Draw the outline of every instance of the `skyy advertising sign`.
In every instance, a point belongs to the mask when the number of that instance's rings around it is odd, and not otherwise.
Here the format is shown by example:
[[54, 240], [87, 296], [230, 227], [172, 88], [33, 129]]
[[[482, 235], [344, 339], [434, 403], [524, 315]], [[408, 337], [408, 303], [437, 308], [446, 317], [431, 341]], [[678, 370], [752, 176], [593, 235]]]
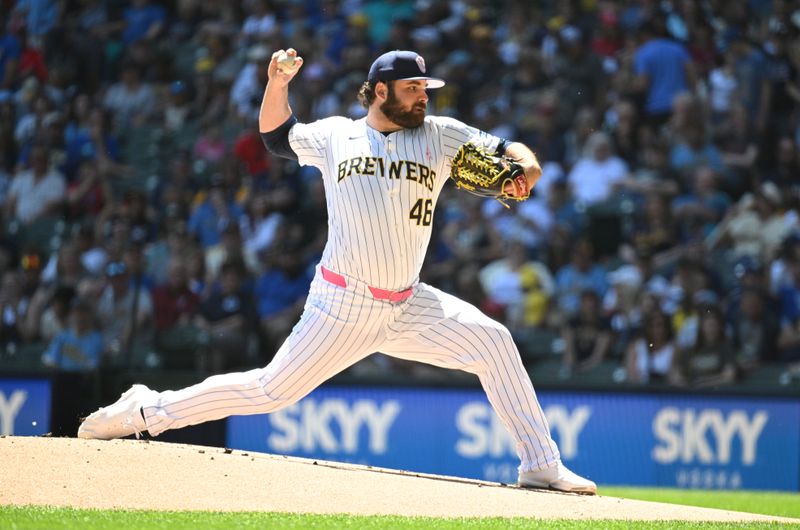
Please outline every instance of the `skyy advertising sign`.
[[[602, 484], [641, 485], [725, 489], [770, 489], [799, 490], [800, 403], [775, 399], [736, 399], [687, 396], [550, 392], [539, 396], [564, 462], [575, 471]], [[358, 388], [329, 386], [318, 389], [301, 401], [273, 414], [229, 418], [227, 444], [233, 448], [504, 482], [515, 482], [518, 462], [515, 445], [481, 391], [395, 388]]]
[[45, 434], [49, 430], [50, 418], [51, 388], [49, 381], [45, 380], [10, 379], [0, 379], [0, 435], [32, 436]]

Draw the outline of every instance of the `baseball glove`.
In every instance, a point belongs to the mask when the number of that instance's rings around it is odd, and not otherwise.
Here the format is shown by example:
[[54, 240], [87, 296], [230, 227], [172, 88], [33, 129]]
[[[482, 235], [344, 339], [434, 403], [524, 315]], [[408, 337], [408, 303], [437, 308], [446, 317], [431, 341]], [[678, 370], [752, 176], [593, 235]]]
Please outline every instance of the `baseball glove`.
[[530, 194], [530, 188], [523, 169], [520, 164], [505, 156], [497, 156], [486, 149], [471, 142], [467, 142], [459, 148], [452, 161], [451, 176], [458, 187], [478, 196], [495, 198], [507, 207], [506, 200], [511, 199], [519, 201], [527, 199]]

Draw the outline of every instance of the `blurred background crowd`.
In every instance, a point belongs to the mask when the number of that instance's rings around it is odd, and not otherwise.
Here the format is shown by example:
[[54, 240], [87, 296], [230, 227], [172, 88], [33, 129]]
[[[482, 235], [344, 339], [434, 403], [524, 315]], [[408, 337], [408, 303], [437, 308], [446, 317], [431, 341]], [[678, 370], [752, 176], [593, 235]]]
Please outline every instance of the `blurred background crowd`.
[[[412, 49], [424, 56], [431, 72], [448, 83], [431, 94], [429, 113], [452, 116], [496, 135], [525, 142], [537, 153], [545, 171], [530, 200], [508, 207], [446, 187], [437, 208], [434, 234], [421, 278], [475, 304], [513, 330], [527, 366], [550, 362], [561, 381], [601, 371], [616, 382], [702, 387], [738, 384], [762, 366], [779, 366], [780, 383], [790, 384], [800, 371], [800, 155], [800, 2], [785, 0], [554, 0], [550, 1], [426, 0], [249, 0], [226, 2], [130, 0], [0, 0], [0, 305], [0, 368], [21, 357], [63, 372], [90, 373], [103, 366], [195, 370], [207, 373], [265, 365], [298, 318], [326, 237], [325, 199], [319, 172], [267, 154], [256, 126], [271, 51], [293, 46], [306, 61], [290, 90], [293, 111], [304, 122], [333, 115], [364, 116], [355, 96], [374, 57], [390, 49]], [[427, 369], [376, 356], [353, 369], [356, 374], [392, 373], [402, 375]]]

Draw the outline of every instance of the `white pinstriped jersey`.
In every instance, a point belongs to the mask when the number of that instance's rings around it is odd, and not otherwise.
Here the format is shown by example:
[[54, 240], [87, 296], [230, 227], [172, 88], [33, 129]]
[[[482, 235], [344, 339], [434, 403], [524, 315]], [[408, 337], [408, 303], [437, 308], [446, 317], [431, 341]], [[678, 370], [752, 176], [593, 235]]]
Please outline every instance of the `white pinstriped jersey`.
[[[365, 120], [331, 118], [308, 124], [294, 124], [288, 138], [301, 164], [317, 166], [322, 171], [329, 214], [329, 238], [320, 264], [346, 277], [328, 276], [318, 267], [302, 316], [267, 367], [216, 376], [181, 390], [155, 393], [140, 402], [144, 425], [151, 435], [228, 416], [271, 413], [291, 405], [336, 374], [378, 351], [390, 356], [477, 374], [492, 406], [515, 441], [522, 473], [555, 466], [561, 457], [510, 331], [474, 306], [417, 280], [430, 238], [433, 210], [457, 149], [470, 140], [494, 150], [499, 139], [450, 118], [428, 117], [420, 127], [384, 135], [367, 126]], [[97, 437], [98, 420], [87, 420], [84, 436]], [[385, 298], [373, 288], [404, 292], [400, 298]]]
[[297, 123], [290, 129], [289, 142], [301, 165], [313, 165], [321, 170], [325, 189], [328, 212], [328, 238], [321, 263], [332, 270], [357, 278], [373, 286], [394, 291], [405, 289], [417, 281], [431, 235], [432, 218], [438, 197], [449, 175], [452, 159], [459, 147], [470, 140], [494, 151], [501, 139], [451, 118], [428, 116], [420, 127], [402, 130], [385, 135], [368, 126], [365, 118], [354, 120], [342, 117], [333, 117], [307, 124]]

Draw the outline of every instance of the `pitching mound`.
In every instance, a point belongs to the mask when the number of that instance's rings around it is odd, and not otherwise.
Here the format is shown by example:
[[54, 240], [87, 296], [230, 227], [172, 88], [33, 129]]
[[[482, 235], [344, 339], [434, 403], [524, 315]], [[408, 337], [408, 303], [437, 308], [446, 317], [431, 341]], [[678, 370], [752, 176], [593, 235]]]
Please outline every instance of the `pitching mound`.
[[592, 497], [543, 491], [525, 490], [493, 483], [327, 462], [205, 447], [130, 440], [92, 441], [64, 438], [0, 437], [0, 504], [66, 506], [88, 508], [289, 512], [458, 517], [518, 516], [539, 518], [722, 521], [787, 521], [792, 520], [750, 514], [604, 497]]

